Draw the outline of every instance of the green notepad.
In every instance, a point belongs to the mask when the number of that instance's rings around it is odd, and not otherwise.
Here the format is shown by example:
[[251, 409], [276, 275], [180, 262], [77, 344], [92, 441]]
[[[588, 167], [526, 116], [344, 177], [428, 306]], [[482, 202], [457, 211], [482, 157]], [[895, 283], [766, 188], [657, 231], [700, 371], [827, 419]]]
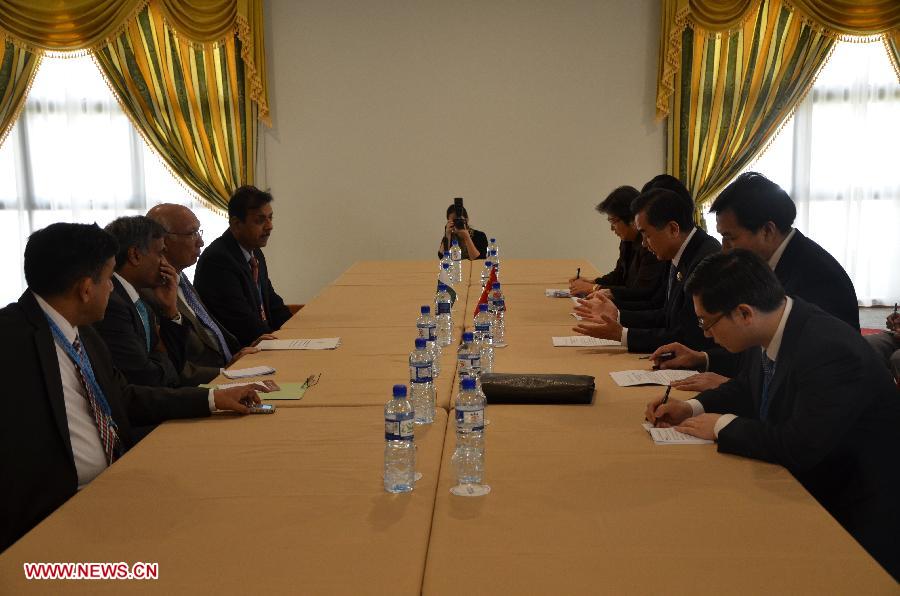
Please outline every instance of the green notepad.
[[[267, 401], [272, 400], [301, 400], [307, 389], [303, 383], [293, 383], [277, 382], [281, 390], [266, 393], [260, 392], [258, 394], [260, 398]], [[238, 383], [230, 383], [222, 385], [216, 385], [215, 389], [232, 386], [252, 384], [253, 383], [240, 382]], [[200, 385], [200, 387], [206, 388], [210, 388], [210, 385]]]

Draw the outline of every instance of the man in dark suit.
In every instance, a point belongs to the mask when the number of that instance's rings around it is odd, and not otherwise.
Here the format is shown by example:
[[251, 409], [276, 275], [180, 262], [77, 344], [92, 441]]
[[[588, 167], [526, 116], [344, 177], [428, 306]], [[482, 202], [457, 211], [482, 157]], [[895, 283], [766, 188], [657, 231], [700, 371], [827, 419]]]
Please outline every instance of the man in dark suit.
[[[723, 252], [736, 248], [749, 250], [768, 263], [788, 295], [813, 303], [858, 331], [860, 326], [858, 304], [853, 284], [844, 269], [827, 251], [792, 227], [796, 214], [795, 204], [783, 189], [760, 174], [748, 172], [741, 175], [722, 192], [712, 204], [711, 211], [716, 214], [717, 228], [723, 239]], [[733, 371], [726, 368], [732, 359], [726, 351], [717, 346], [702, 353], [677, 345], [664, 345], [656, 352], [675, 352], [676, 358], [660, 364], [662, 368], [694, 368], [711, 371], [673, 384], [675, 388], [694, 391], [712, 388], [725, 381]]]
[[620, 308], [627, 309], [624, 304], [629, 301], [646, 301], [651, 304], [646, 308], [658, 308], [664, 303], [667, 280], [668, 263], [659, 261], [653, 253], [643, 245], [631, 211], [631, 202], [640, 194], [638, 190], [630, 186], [622, 186], [613, 190], [596, 208], [599, 213], [606, 214], [611, 230], [620, 238], [619, 255], [614, 271], [592, 280], [578, 277], [569, 280], [569, 288], [573, 295], [583, 295], [600, 290]]
[[[130, 383], [153, 386], [178, 387], [180, 383], [178, 372], [183, 365], [185, 333], [176, 304], [177, 277], [174, 270], [165, 260], [164, 227], [144, 216], [119, 217], [105, 228], [116, 240], [119, 247], [116, 257], [116, 270], [113, 276], [113, 292], [110, 297], [105, 316], [94, 325], [111, 352], [115, 366], [123, 373]], [[158, 302], [164, 306], [159, 318], [138, 292], [143, 289], [149, 289], [156, 295]], [[169, 338], [168, 342], [162, 342], [161, 334]]]
[[242, 345], [249, 345], [262, 335], [278, 329], [291, 317], [291, 313], [275, 290], [269, 278], [265, 258], [261, 250], [267, 243], [273, 228], [272, 195], [251, 186], [244, 186], [236, 190], [229, 202], [229, 228], [202, 253], [197, 264], [194, 285], [202, 300], [219, 322], [235, 336]]
[[[184, 328], [184, 363], [180, 373], [181, 385], [196, 385], [208, 383], [220, 374], [220, 369], [226, 368], [245, 354], [259, 351], [254, 347], [243, 347], [237, 339], [215, 319], [203, 302], [183, 271], [196, 263], [204, 243], [199, 221], [193, 212], [185, 206], [167, 203], [154, 206], [146, 215], [165, 228], [165, 258], [175, 271], [178, 280], [177, 297], [177, 308], [182, 317], [180, 323]], [[141, 295], [155, 306], [156, 311], [164, 312], [165, 306], [157, 300], [153, 292], [143, 290]], [[265, 335], [257, 339], [269, 339], [275, 336]], [[171, 336], [163, 336], [164, 342], [168, 342]], [[177, 349], [177, 345], [168, 349]]]
[[4, 395], [4, 415], [0, 417], [0, 477], [4, 480], [0, 498], [0, 547], [2, 551], [106, 469], [134, 444], [133, 426], [156, 424], [169, 419], [209, 416], [214, 409], [248, 412], [247, 404], [260, 402], [255, 392], [244, 387], [213, 391], [194, 388], [171, 389], [130, 385], [115, 367], [106, 345], [91, 325], [104, 316], [111, 291], [116, 240], [95, 225], [58, 223], [33, 233], [27, 242], [24, 258], [28, 288], [18, 301], [0, 310], [4, 341], [0, 343], [0, 374], [16, 387]]
[[676, 341], [700, 349], [713, 345], [697, 326], [697, 320], [690, 301], [684, 290], [684, 282], [704, 256], [720, 251], [720, 244], [693, 223], [693, 202], [668, 189], [654, 188], [638, 196], [632, 204], [636, 225], [649, 249], [662, 261], [671, 261], [667, 282], [666, 302], [662, 308], [630, 311], [617, 309], [611, 300], [599, 294], [589, 301], [581, 301], [575, 311], [585, 319], [572, 330], [585, 335], [613, 340], [621, 340], [630, 352], [651, 352], [661, 345]]
[[676, 426], [678, 430], [701, 438], [717, 440], [719, 451], [763, 460], [784, 465], [837, 520], [896, 578], [900, 580], [900, 549], [895, 548], [900, 526], [897, 503], [900, 498], [900, 476], [896, 472], [900, 450], [894, 436], [900, 421], [900, 399], [888, 372], [872, 356], [872, 351], [856, 330], [804, 300], [787, 297], [769, 265], [750, 251], [738, 250], [708, 258], [694, 271], [687, 288], [704, 329], [716, 342], [732, 353], [747, 352], [737, 377], [688, 401], [655, 399], [644, 412], [651, 423]]

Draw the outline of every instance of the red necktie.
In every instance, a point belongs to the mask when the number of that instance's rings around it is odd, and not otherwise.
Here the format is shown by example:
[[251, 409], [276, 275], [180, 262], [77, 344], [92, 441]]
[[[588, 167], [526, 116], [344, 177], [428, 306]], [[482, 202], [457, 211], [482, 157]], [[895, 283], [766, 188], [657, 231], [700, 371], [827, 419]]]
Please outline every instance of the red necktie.
[[252, 252], [249, 260], [252, 276], [258, 292], [260, 316], [263, 322], [267, 320], [263, 306], [261, 289], [259, 283], [259, 265], [258, 260]]

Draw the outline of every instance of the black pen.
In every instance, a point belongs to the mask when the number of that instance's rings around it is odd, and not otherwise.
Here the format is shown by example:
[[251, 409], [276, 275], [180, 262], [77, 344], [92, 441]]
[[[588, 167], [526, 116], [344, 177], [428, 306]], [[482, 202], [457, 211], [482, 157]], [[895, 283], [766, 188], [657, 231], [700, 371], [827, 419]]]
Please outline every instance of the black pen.
[[[667, 403], [670, 393], [671, 389], [671, 385], [670, 384], [667, 388], [663, 399], [657, 407], [657, 409], [661, 406]], [[657, 420], [654, 424], [654, 427], [658, 426], [658, 418]]]
[[894, 315], [898, 314], [898, 303], [895, 302], [893, 313]]
[[[580, 266], [578, 269], [577, 267], [576, 279], [579, 278], [580, 278], [580, 270], [581, 272]], [[895, 306], [895, 314], [896, 312], [896, 304]]]

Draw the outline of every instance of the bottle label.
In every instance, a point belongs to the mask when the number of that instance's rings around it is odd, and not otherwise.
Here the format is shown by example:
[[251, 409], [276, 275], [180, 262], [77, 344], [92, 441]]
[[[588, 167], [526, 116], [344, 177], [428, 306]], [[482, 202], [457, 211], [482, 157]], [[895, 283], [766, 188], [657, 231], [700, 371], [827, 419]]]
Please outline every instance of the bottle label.
[[451, 314], [451, 302], [437, 302], [437, 310], [438, 314]]
[[407, 413], [394, 416], [396, 418], [385, 418], [385, 440], [414, 440], [414, 413]]
[[424, 326], [417, 326], [418, 333], [418, 337], [425, 339], [432, 342], [436, 340], [436, 325], [428, 325]]
[[491, 325], [490, 321], [485, 323], [476, 323], [474, 328], [476, 333], [479, 334], [482, 339], [491, 339]]
[[460, 428], [460, 427], [477, 431], [483, 430], [484, 426], [484, 409], [482, 408], [471, 410], [463, 410], [456, 408], [456, 419], [457, 427]]
[[410, 365], [410, 381], [416, 383], [421, 383], [432, 382], [433, 378], [433, 368], [432, 363], [426, 363], [428, 364], [422, 363], [414, 365]]

